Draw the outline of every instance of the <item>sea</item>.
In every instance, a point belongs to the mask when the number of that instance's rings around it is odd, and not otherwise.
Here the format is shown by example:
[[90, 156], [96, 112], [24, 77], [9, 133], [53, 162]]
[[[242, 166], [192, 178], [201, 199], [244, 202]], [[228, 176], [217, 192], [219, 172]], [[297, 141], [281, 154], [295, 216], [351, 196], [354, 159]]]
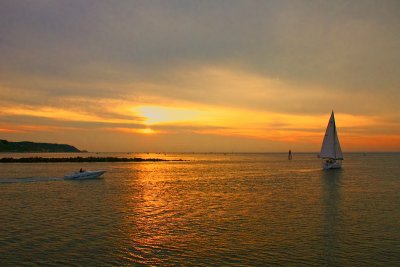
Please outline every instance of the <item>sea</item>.
[[[106, 163], [0, 163], [0, 266], [400, 266], [400, 153], [347, 153], [341, 170], [323, 170], [317, 153], [293, 153], [293, 159], [289, 161], [286, 153], [183, 153], [99, 153], [69, 154], [0, 154], [0, 157], [21, 157], [34, 156], [51, 157], [98, 156], [157, 158], [183, 161]], [[63, 176], [81, 168], [107, 171], [101, 179], [76, 181], [64, 180]]]

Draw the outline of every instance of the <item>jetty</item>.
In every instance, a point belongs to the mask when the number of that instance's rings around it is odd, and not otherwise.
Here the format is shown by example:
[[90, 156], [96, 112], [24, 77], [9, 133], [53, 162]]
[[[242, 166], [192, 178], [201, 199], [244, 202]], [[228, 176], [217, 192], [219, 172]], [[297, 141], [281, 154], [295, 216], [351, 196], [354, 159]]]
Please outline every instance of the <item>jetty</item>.
[[72, 162], [150, 162], [173, 161], [184, 161], [181, 159], [171, 159], [149, 158], [140, 158], [136, 157], [132, 158], [112, 157], [58, 157], [60, 158], [54, 157], [28, 157], [18, 158], [6, 157], [0, 159], [0, 163], [49, 163]]

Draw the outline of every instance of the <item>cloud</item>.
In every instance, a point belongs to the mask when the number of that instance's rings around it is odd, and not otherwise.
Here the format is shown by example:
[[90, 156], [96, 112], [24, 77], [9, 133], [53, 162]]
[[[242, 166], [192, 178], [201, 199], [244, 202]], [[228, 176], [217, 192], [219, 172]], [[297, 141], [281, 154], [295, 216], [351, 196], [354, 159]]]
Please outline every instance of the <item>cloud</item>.
[[183, 68], [189, 63], [220, 65], [235, 63], [252, 72], [256, 72], [264, 76], [294, 82], [315, 84], [320, 86], [328, 84], [338, 88], [358, 90], [392, 89], [399, 84], [399, 55], [396, 49], [400, 41], [397, 31], [400, 21], [398, 14], [400, 7], [397, 1], [387, 1], [378, 5], [374, 0], [355, 3], [348, 1], [337, 1], [333, 2], [319, 1], [312, 3], [308, 1], [268, 1], [264, 2], [244, 1], [191, 1], [183, 3], [179, 1], [120, 1], [116, 4], [105, 1], [87, 1], [79, 3], [66, 3], [47, 1], [14, 3], [2, 3], [0, 22], [5, 25], [0, 32], [3, 40], [0, 50], [2, 57], [1, 70], [40, 76], [67, 77], [76, 81], [95, 80], [107, 80], [130, 79], [124, 72], [150, 75], [177, 66]]
[[[399, 132], [398, 108], [400, 77], [400, 37], [398, 33], [400, 5], [397, 1], [332, 1], [171, 1], [104, 1], [64, 2], [39, 0], [35, 1], [1, 1], [0, 6], [0, 72], [0, 122], [9, 125], [12, 119], [17, 130], [17, 123], [42, 127], [76, 127], [83, 130], [120, 129], [118, 134], [125, 135], [151, 129], [161, 134], [192, 134], [194, 139], [209, 140], [210, 136], [228, 135], [288, 142], [296, 138], [310, 143], [321, 123], [325, 127], [326, 115], [332, 109], [340, 112], [344, 134], [353, 130], [365, 136], [371, 131], [380, 137]], [[160, 108], [156, 117], [142, 108]], [[98, 138], [108, 136], [111, 132], [97, 134]]]
[[[156, 79], [151, 79], [135, 82], [102, 83], [95, 80], [90, 82], [80, 83], [67, 80], [35, 79], [28, 77], [14, 83], [13, 87], [2, 86], [0, 93], [4, 101], [17, 105], [25, 105], [59, 107], [87, 113], [101, 113], [103, 117], [125, 118], [132, 117], [125, 108], [118, 111], [111, 109], [122, 106], [155, 105], [159, 104], [174, 107], [200, 106], [205, 105], [239, 108], [272, 112], [294, 114], [320, 114], [328, 112], [332, 109], [351, 114], [392, 114], [397, 108], [397, 93], [390, 94], [383, 91], [375, 92], [343, 91], [328, 85], [324, 87], [294, 83], [288, 81], [266, 77], [258, 74], [245, 71], [237, 66], [194, 65], [189, 68], [171, 68], [158, 73]], [[357, 105], [352, 104], [357, 101]], [[30, 97], [26, 98], [27, 93]]]

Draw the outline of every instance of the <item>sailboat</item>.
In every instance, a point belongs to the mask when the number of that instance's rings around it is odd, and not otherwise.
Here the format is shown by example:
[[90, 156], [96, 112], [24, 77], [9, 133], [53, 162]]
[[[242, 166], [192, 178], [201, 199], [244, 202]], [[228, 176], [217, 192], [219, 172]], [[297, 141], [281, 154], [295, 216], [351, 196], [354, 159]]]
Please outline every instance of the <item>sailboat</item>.
[[321, 150], [320, 157], [323, 161], [323, 169], [336, 169], [341, 168], [341, 164], [343, 159], [343, 155], [341, 149], [338, 137], [334, 116], [334, 112], [332, 111], [322, 144]]

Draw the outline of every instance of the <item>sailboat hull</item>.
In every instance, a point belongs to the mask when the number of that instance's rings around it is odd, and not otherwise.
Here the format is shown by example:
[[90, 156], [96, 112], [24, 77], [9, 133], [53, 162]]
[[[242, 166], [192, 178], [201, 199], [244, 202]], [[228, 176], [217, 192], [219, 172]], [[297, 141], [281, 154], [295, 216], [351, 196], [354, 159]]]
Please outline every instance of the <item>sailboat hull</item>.
[[330, 169], [340, 169], [341, 167], [341, 162], [333, 162], [331, 163], [327, 162], [323, 162], [323, 169], [327, 170]]

